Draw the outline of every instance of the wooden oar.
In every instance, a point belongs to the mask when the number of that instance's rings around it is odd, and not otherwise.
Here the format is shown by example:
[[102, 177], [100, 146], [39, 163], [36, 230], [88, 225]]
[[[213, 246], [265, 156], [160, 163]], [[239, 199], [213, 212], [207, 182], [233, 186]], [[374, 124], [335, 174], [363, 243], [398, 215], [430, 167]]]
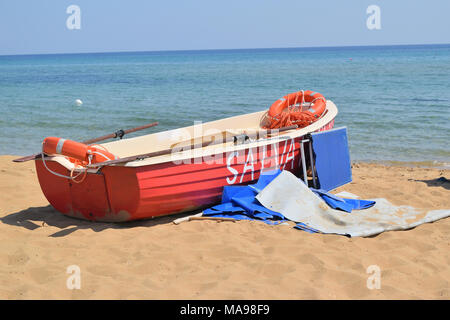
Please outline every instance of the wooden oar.
[[[138, 131], [148, 128], [153, 127], [158, 125], [158, 122], [153, 122], [153, 123], [126, 130], [121, 129], [113, 133], [96, 138], [91, 139], [83, 141], [81, 142], [84, 144], [92, 144], [101, 141], [106, 140], [111, 138], [115, 138], [119, 137], [121, 139], [126, 134], [127, 134]], [[34, 160], [42, 155], [40, 153], [18, 158], [11, 161], [15, 162], [24, 162], [32, 160]]]
[[[259, 137], [271, 134], [290, 130], [298, 128], [297, 124], [290, 126], [277, 129], [270, 130], [261, 130], [254, 133], [248, 134], [237, 135], [230, 137], [226, 138], [225, 141], [221, 140], [205, 141], [207, 142], [199, 143], [194, 145], [190, 145], [190, 150], [201, 148], [218, 144], [225, 143], [232, 141], [237, 142], [244, 142], [249, 139], [254, 138], [259, 138]], [[96, 168], [104, 166], [123, 163], [155, 157], [170, 154], [177, 148], [170, 148], [168, 149], [162, 150], [128, 157], [92, 164], [87, 167], [92, 168]], [[184, 150], [180, 150], [176, 152], [183, 151]]]
[[224, 217], [218, 217], [202, 216], [202, 213], [199, 214], [185, 217], [174, 220], [173, 223], [177, 225], [183, 222], [191, 221], [196, 220], [211, 220], [219, 222], [225, 221], [236, 222], [236, 219]]
[[126, 130], [121, 129], [111, 134], [106, 135], [98, 138], [96, 138], [89, 140], [84, 141], [81, 143], [88, 144], [93, 144], [93, 143], [105, 140], [112, 138], [116, 138], [119, 137], [119, 139], [123, 139], [121, 138], [126, 134], [132, 133], [152, 127], [157, 126], [159, 122], [154, 122], [149, 124], [130, 129]]

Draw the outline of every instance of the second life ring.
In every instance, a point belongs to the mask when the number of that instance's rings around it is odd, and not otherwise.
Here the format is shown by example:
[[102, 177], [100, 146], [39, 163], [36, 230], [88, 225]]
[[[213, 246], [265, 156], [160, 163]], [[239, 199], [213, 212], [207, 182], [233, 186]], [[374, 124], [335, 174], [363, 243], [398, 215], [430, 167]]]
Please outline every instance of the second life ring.
[[69, 161], [71, 159], [78, 160], [83, 165], [91, 163], [97, 163], [117, 159], [118, 157], [104, 149], [97, 147], [88, 145], [78, 142], [66, 139], [54, 137], [46, 137], [43, 142], [43, 153], [50, 155], [63, 155], [69, 157]]
[[[271, 129], [286, 127], [292, 125], [298, 125], [299, 129], [305, 127], [318, 120], [323, 114], [326, 108], [326, 100], [322, 94], [310, 90], [302, 91], [291, 93], [279, 99], [272, 104], [268, 112], [268, 116], [270, 123], [266, 128]], [[309, 103], [309, 108], [306, 110], [302, 110], [305, 103]]]

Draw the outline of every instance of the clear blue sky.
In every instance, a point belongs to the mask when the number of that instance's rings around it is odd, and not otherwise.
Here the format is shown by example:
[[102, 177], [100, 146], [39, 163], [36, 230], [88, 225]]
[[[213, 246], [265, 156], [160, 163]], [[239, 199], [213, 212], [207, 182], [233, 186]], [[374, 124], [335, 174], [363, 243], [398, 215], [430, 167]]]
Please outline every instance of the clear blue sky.
[[[0, 0], [0, 54], [74, 53], [83, 52], [132, 51], [216, 49], [329, 46], [450, 43], [450, 0], [235, 0], [121, 0], [41, 0], [37, 1], [21, 0]], [[368, 30], [366, 26], [366, 8], [373, 3], [381, 8], [381, 30]], [[81, 30], [69, 30], [66, 26], [67, 15], [66, 8], [73, 3], [81, 8]]]

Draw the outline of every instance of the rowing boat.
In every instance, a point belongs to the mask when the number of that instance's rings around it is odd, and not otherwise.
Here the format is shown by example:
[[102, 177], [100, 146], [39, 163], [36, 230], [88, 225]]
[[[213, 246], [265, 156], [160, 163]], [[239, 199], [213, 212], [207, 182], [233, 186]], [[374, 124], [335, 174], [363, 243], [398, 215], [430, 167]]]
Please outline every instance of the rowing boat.
[[[279, 132], [271, 131], [264, 135], [260, 135], [260, 129], [267, 126], [267, 110], [232, 117], [156, 133], [99, 144], [96, 150], [105, 150], [119, 159], [81, 166], [64, 155], [43, 155], [34, 159], [40, 186], [49, 203], [58, 211], [68, 216], [95, 221], [108, 221], [116, 222], [150, 218], [195, 210], [208, 207], [220, 202], [224, 186], [255, 183], [262, 172], [277, 168], [290, 171], [299, 176], [305, 158], [301, 156], [302, 141], [309, 133], [331, 129], [338, 111], [334, 103], [328, 99], [324, 113], [318, 120], [303, 128], [288, 128]], [[172, 150], [169, 154], [161, 150]]]

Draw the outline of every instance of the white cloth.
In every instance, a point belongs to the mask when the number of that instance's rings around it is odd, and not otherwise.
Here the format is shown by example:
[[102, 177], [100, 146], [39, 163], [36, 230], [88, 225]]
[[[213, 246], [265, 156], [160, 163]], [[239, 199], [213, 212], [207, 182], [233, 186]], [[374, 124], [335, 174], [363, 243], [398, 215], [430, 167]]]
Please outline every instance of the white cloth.
[[350, 213], [330, 208], [323, 200], [309, 189], [303, 182], [288, 171], [283, 171], [260, 192], [256, 197], [261, 204], [267, 208], [280, 213], [290, 220], [303, 223], [310, 227], [325, 233], [365, 237], [381, 233], [385, 231], [410, 229], [424, 223], [431, 222], [450, 216], [450, 209], [429, 211], [417, 209], [410, 206], [395, 206], [385, 199], [370, 199], [377, 202], [373, 207], [362, 210], [354, 210]]

